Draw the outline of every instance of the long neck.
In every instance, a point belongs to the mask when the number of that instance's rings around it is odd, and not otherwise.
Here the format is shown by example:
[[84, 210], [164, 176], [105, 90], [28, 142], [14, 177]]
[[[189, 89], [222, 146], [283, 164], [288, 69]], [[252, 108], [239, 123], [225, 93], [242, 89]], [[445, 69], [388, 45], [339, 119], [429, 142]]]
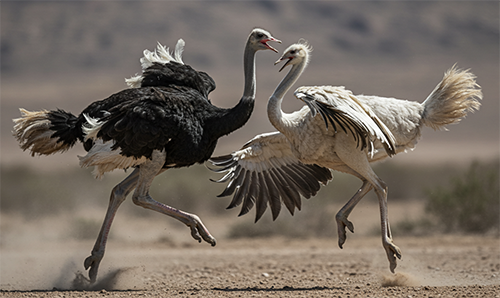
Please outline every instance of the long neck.
[[277, 129], [282, 132], [289, 124], [288, 118], [288, 114], [284, 113], [281, 108], [283, 98], [289, 90], [298, 79], [304, 70], [307, 64], [307, 60], [303, 60], [302, 62], [297, 64], [293, 65], [291, 69], [288, 73], [279, 84], [270, 98], [268, 102], [267, 109], [268, 117], [272, 125]]
[[256, 50], [252, 48], [248, 40], [244, 52], [244, 62], [243, 60], [244, 66], [244, 90], [242, 98], [248, 98], [254, 101], [256, 94], [256, 86], [255, 63], [255, 58]]
[[217, 125], [216, 132], [219, 136], [224, 136], [242, 127], [247, 122], [250, 117], [254, 107], [256, 91], [255, 59], [256, 50], [252, 48], [248, 40], [244, 53], [244, 90], [243, 95], [237, 105], [230, 109], [224, 109], [223, 113], [216, 121], [221, 125]]

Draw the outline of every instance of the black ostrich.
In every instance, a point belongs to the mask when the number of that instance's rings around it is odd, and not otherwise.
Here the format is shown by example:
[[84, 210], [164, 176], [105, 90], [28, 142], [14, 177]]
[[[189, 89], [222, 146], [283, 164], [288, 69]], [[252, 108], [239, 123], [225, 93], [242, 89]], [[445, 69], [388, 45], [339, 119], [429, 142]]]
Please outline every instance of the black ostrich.
[[155, 176], [170, 168], [185, 167], [208, 160], [216, 147], [217, 140], [243, 126], [249, 118], [254, 107], [256, 83], [255, 74], [255, 55], [257, 51], [268, 49], [278, 52], [268, 42], [280, 42], [264, 29], [255, 29], [249, 34], [244, 53], [244, 68], [245, 84], [243, 96], [235, 107], [228, 109], [216, 107], [209, 102], [208, 94], [215, 89], [215, 83], [207, 73], [199, 72], [184, 64], [181, 58], [184, 42], [180, 39], [172, 56], [161, 44], [155, 52], [145, 51], [142, 60], [143, 73], [126, 81], [132, 88], [121, 91], [103, 100], [92, 103], [77, 116], [62, 110], [31, 112], [21, 109], [22, 117], [14, 120], [15, 124], [13, 133], [23, 150], [30, 150], [32, 155], [47, 155], [68, 150], [78, 141], [83, 142], [87, 155], [80, 157], [80, 165], [84, 167], [95, 166], [94, 174], [98, 177], [115, 169], [135, 168], [129, 176], [113, 188], [104, 221], [91, 254], [84, 262], [85, 269], [89, 269], [90, 282], [95, 282], [99, 265], [103, 257], [110, 228], [118, 207], [135, 188], [132, 198], [135, 204], [173, 217], [190, 227], [192, 237], [200, 242], [204, 240], [214, 246], [216, 242], [198, 216], [174, 208], [153, 200], [149, 194], [149, 188]]

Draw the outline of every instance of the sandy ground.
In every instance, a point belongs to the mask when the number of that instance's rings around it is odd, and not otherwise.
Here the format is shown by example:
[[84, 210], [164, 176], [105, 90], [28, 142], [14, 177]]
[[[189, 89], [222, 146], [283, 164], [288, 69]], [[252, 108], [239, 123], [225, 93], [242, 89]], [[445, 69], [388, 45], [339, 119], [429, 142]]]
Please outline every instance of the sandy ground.
[[[87, 287], [80, 276], [81, 265], [76, 263], [85, 256], [91, 243], [72, 242], [65, 245], [47, 245], [39, 247], [26, 247], [2, 253], [4, 265], [13, 266], [2, 277], [2, 297], [183, 297], [191, 296], [204, 297], [500, 297], [499, 273], [500, 269], [498, 239], [491, 238], [449, 236], [422, 238], [400, 238], [397, 242], [405, 253], [395, 275], [390, 274], [378, 238], [351, 239], [343, 250], [337, 249], [335, 241], [322, 239], [285, 239], [281, 238], [223, 241], [213, 248], [203, 245], [184, 245], [180, 247], [169, 244], [155, 243], [131, 245], [109, 244], [108, 254], [103, 262], [98, 282], [92, 287]], [[51, 283], [54, 288], [46, 290], [11, 290]], [[9, 280], [9, 273], [16, 273], [18, 280]], [[51, 264], [62, 263], [63, 268], [50, 268]]]
[[[377, 221], [376, 206], [367, 204], [362, 206], [352, 218], [356, 225], [356, 234], [350, 234], [343, 250], [339, 249], [335, 238], [292, 239], [279, 237], [254, 239], [228, 239], [223, 228], [228, 221], [239, 222], [252, 219], [230, 217], [204, 220], [219, 242], [214, 248], [205, 243], [199, 244], [190, 238], [186, 227], [165, 220], [161, 216], [143, 219], [118, 216], [100, 269], [97, 284], [90, 286], [86, 281], [86, 273], [82, 265], [93, 245], [93, 237], [86, 240], [68, 237], [64, 230], [72, 217], [23, 222], [10, 216], [2, 216], [0, 297], [384, 297], [500, 297], [500, 243], [498, 237], [484, 236], [437, 235], [424, 237], [407, 237], [395, 234], [395, 242], [404, 252], [395, 274], [391, 274], [379, 236], [370, 229]], [[396, 215], [407, 216], [400, 210], [406, 206], [416, 210], [415, 206], [393, 204], [394, 223], [398, 219]]]

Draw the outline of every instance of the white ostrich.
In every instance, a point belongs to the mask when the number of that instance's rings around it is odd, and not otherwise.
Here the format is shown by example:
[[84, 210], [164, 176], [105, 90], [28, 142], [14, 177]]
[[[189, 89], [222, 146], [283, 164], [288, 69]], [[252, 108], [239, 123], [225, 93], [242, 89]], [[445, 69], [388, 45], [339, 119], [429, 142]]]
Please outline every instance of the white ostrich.
[[391, 273], [397, 266], [396, 257], [401, 259], [401, 251], [393, 242], [388, 219], [387, 200], [388, 187], [372, 170], [370, 163], [416, 147], [422, 125], [443, 130], [445, 125], [459, 122], [468, 112], [479, 108], [482, 93], [471, 72], [453, 67], [446, 72], [442, 80], [423, 103], [375, 96], [354, 95], [343, 87], [321, 86], [299, 87], [293, 94], [308, 105], [299, 110], [289, 114], [282, 112], [281, 105], [283, 97], [297, 80], [308, 64], [311, 47], [303, 41], [290, 46], [276, 63], [287, 60], [280, 71], [288, 65], [293, 66], [268, 101], [268, 118], [279, 132], [261, 134], [248, 142], [239, 150], [229, 155], [211, 158], [212, 164], [221, 168], [213, 171], [228, 173], [217, 182], [229, 182], [221, 196], [235, 194], [229, 208], [243, 204], [240, 215], [246, 214], [256, 203], [256, 222], [270, 205], [274, 219], [278, 216], [282, 202], [293, 215], [295, 206], [300, 210], [301, 196], [308, 198], [316, 194], [320, 187], [320, 183], [325, 184], [332, 178], [330, 169], [350, 174], [362, 180], [362, 186], [337, 214], [338, 242], [341, 249], [346, 239], [346, 227], [353, 233], [353, 224], [347, 219], [355, 205], [373, 188], [379, 200], [383, 246], [388, 256]]

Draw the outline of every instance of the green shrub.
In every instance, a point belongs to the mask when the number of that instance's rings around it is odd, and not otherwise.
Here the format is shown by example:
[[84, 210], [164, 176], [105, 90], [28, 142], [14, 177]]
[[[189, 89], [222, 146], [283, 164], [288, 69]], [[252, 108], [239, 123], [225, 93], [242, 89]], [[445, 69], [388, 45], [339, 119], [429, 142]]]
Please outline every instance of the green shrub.
[[[425, 236], [431, 234], [434, 230], [434, 224], [426, 217], [422, 217], [417, 219], [411, 220], [413, 219], [405, 219], [395, 223], [391, 228], [392, 232], [396, 235], [415, 236]], [[377, 228], [372, 235], [380, 235], [380, 227]]]
[[430, 213], [435, 216], [437, 220], [444, 232], [451, 232], [484, 233], [499, 227], [500, 210], [499, 199], [499, 161], [491, 163], [483, 163], [475, 162], [462, 174], [452, 179], [449, 187], [436, 186], [426, 192], [428, 199], [426, 206], [426, 210]]

